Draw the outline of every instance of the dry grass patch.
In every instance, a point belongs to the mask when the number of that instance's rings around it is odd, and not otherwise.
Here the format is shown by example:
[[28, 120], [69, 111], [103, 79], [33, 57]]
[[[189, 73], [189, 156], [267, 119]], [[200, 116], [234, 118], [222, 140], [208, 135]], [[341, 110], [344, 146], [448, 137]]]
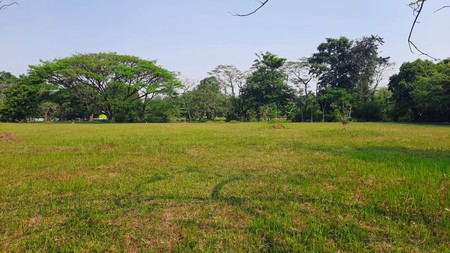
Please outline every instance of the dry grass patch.
[[0, 132], [0, 141], [7, 142], [14, 142], [19, 140], [19, 138], [14, 134], [10, 133]]
[[198, 147], [191, 147], [186, 149], [186, 153], [192, 156], [201, 156], [206, 152], [206, 148]]

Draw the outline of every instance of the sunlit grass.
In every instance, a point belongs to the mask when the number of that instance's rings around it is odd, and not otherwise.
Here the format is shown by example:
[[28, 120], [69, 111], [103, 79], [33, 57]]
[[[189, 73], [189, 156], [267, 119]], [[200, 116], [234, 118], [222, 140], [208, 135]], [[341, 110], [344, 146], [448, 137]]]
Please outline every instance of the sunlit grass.
[[286, 123], [284, 129], [275, 129], [267, 123], [202, 123], [189, 124], [0, 124], [0, 147], [0, 251], [32, 252], [99, 251], [140, 251], [273, 252], [402, 251], [443, 252], [450, 250], [450, 210], [450, 127], [444, 126], [377, 123], [352, 123], [347, 132], [337, 123], [302, 124]]

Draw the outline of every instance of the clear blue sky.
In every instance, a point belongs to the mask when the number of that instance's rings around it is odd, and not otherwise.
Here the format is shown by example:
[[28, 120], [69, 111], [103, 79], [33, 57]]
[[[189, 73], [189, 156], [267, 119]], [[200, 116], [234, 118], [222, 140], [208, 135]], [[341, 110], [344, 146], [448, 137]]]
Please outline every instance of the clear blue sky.
[[[229, 13], [248, 11], [257, 6], [257, 2], [253, 0], [81, 0], [74, 1], [58, 0], [16, 0], [20, 3], [0, 12], [0, 71], [8, 71], [17, 75], [26, 73], [29, 64], [38, 64], [40, 60], [48, 60], [69, 56], [75, 53], [110, 52], [135, 55], [145, 59], [157, 60], [158, 64], [172, 71], [179, 71], [187, 78], [198, 79], [206, 77], [208, 72], [220, 64], [232, 64], [243, 70], [247, 70], [255, 58], [255, 53], [269, 51], [291, 60], [310, 55], [315, 52], [318, 45], [328, 37], [335, 38], [342, 36], [354, 39], [373, 34], [379, 35], [385, 39], [385, 44], [381, 49], [384, 56], [390, 56], [398, 67], [402, 62], [415, 60], [419, 55], [410, 53], [407, 43], [407, 37], [413, 18], [411, 10], [407, 6], [408, 0], [272, 0], [259, 12], [252, 16], [244, 18], [233, 16]], [[415, 42], [425, 51], [434, 56], [442, 59], [450, 57], [450, 8], [434, 13], [440, 6], [449, 4], [449, 0], [432, 0], [427, 2], [421, 21], [414, 34]]]

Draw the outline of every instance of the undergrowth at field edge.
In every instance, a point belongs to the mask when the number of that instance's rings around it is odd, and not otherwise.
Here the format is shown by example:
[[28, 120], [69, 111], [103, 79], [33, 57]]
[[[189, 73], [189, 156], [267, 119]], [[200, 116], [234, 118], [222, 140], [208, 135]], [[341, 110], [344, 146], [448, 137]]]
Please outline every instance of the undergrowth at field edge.
[[266, 123], [205, 123], [194, 124], [0, 124], [0, 133], [9, 139], [0, 143], [0, 252], [71, 252], [75, 251], [178, 252], [333, 252], [341, 251], [358, 252], [448, 252], [450, 248], [450, 178], [450, 126], [379, 123], [352, 123], [346, 133], [339, 124], [303, 124], [285, 123], [283, 129], [275, 129]]

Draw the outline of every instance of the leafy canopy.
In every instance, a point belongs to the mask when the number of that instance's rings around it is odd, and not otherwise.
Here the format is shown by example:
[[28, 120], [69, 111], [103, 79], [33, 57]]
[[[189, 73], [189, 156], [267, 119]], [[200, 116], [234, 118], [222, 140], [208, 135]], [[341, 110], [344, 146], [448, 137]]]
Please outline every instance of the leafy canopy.
[[73, 90], [90, 107], [92, 111], [102, 111], [110, 118], [114, 119], [117, 111], [133, 102], [160, 94], [172, 92], [180, 83], [176, 79], [173, 73], [161, 67], [156, 65], [154, 61], [144, 60], [134, 56], [124, 55], [119, 55], [115, 53], [92, 53], [90, 54], [78, 54], [70, 57], [48, 61], [44, 61], [41, 65], [35, 66], [31, 66], [31, 73], [42, 77], [45, 81], [58, 87]]

